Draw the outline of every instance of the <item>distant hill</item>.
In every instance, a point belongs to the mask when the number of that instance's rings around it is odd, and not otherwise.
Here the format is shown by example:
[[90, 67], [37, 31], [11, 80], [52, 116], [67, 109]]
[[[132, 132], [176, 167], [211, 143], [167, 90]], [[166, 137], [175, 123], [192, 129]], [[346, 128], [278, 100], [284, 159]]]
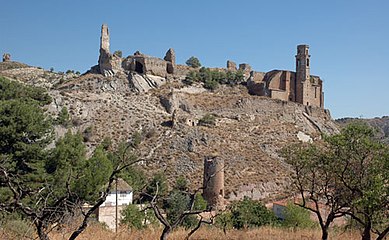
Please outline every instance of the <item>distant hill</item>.
[[382, 118], [378, 117], [370, 119], [350, 118], [346, 118], [336, 119], [336, 121], [339, 125], [343, 126], [348, 124], [349, 123], [357, 121], [364, 122], [373, 127], [377, 129], [378, 133], [378, 137], [384, 142], [389, 144], [389, 116], [383, 116]]

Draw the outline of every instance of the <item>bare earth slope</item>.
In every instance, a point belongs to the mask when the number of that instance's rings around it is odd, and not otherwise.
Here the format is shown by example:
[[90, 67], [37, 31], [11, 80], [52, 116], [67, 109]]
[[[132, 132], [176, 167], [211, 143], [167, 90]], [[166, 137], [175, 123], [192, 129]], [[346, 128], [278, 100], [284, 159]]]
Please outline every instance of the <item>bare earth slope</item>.
[[[173, 81], [160, 88], [151, 90], [146, 93], [137, 93], [131, 90], [131, 82], [125, 77], [104, 77], [100, 75], [88, 74], [80, 77], [74, 76], [59, 76], [54, 73], [42, 72], [29, 68], [27, 72], [12, 70], [0, 71], [0, 75], [11, 77], [32, 84], [46, 86], [54, 100], [48, 111], [55, 115], [66, 105], [73, 118], [73, 131], [89, 129], [93, 129], [87, 143], [92, 150], [105, 137], [110, 137], [116, 144], [121, 141], [131, 140], [132, 134], [136, 131], [142, 133], [143, 139], [138, 154], [145, 160], [142, 164], [150, 175], [157, 171], [164, 171], [172, 184], [179, 175], [187, 176], [192, 186], [200, 186], [202, 182], [203, 164], [205, 156], [214, 155], [224, 159], [226, 166], [225, 180], [226, 196], [229, 200], [239, 199], [246, 195], [256, 199], [267, 199], [279, 197], [288, 192], [289, 178], [289, 168], [279, 155], [279, 150], [284, 146], [299, 139], [318, 138], [321, 133], [330, 134], [338, 131], [336, 125], [326, 111], [290, 102], [284, 102], [263, 97], [249, 95], [244, 86], [229, 87], [223, 86], [214, 92], [206, 91], [199, 87], [186, 87]], [[197, 121], [207, 114], [214, 114], [216, 119], [214, 126], [198, 126]], [[31, 72], [39, 72], [39, 78], [31, 77]], [[62, 135], [66, 129], [57, 128], [58, 135]], [[62, 84], [59, 79], [66, 79]], [[51, 78], [44, 78], [45, 74]], [[38, 82], [37, 79], [46, 79]]]

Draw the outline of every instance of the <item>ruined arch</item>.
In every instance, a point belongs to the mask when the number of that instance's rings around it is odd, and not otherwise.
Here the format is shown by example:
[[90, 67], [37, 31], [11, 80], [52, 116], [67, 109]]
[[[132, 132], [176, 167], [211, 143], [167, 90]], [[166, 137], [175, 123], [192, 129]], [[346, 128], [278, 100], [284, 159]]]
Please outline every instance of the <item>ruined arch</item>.
[[135, 71], [140, 74], [143, 74], [144, 72], [144, 65], [139, 61], [135, 61]]

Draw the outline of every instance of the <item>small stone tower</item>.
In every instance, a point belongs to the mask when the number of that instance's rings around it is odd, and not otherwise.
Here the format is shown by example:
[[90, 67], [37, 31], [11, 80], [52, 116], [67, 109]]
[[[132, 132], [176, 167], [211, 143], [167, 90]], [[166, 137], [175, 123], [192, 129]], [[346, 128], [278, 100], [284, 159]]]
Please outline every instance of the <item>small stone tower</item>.
[[204, 161], [204, 165], [203, 194], [204, 199], [208, 202], [208, 207], [214, 210], [218, 209], [222, 209], [224, 206], [224, 160], [216, 155], [212, 155], [214, 156], [209, 156], [205, 157]]
[[109, 54], [110, 52], [110, 38], [109, 33], [108, 26], [107, 24], [103, 24], [101, 28], [100, 46], [100, 52], [103, 51], [104, 51]]
[[308, 95], [308, 91], [310, 84], [310, 63], [309, 46], [307, 45], [299, 45], [297, 46], [296, 65], [296, 83], [295, 90], [296, 102], [306, 105], [309, 105], [309, 102], [307, 101]]

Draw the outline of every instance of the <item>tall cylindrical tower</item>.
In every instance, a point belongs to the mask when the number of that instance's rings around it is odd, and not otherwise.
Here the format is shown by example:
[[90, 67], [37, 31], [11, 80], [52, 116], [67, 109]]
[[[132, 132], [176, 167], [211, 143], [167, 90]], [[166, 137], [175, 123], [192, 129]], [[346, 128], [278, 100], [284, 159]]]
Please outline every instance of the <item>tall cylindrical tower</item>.
[[303, 103], [301, 104], [306, 104], [307, 86], [309, 84], [310, 74], [310, 63], [309, 46], [304, 44], [305, 45], [299, 45], [297, 46], [296, 65], [296, 79], [295, 84], [296, 82], [295, 89], [296, 93], [295, 94], [296, 98], [296, 102]]
[[216, 155], [212, 155], [214, 156], [209, 156], [205, 157], [204, 161], [204, 165], [203, 194], [204, 199], [207, 201], [208, 205], [211, 209], [220, 209], [224, 207], [224, 160]]

